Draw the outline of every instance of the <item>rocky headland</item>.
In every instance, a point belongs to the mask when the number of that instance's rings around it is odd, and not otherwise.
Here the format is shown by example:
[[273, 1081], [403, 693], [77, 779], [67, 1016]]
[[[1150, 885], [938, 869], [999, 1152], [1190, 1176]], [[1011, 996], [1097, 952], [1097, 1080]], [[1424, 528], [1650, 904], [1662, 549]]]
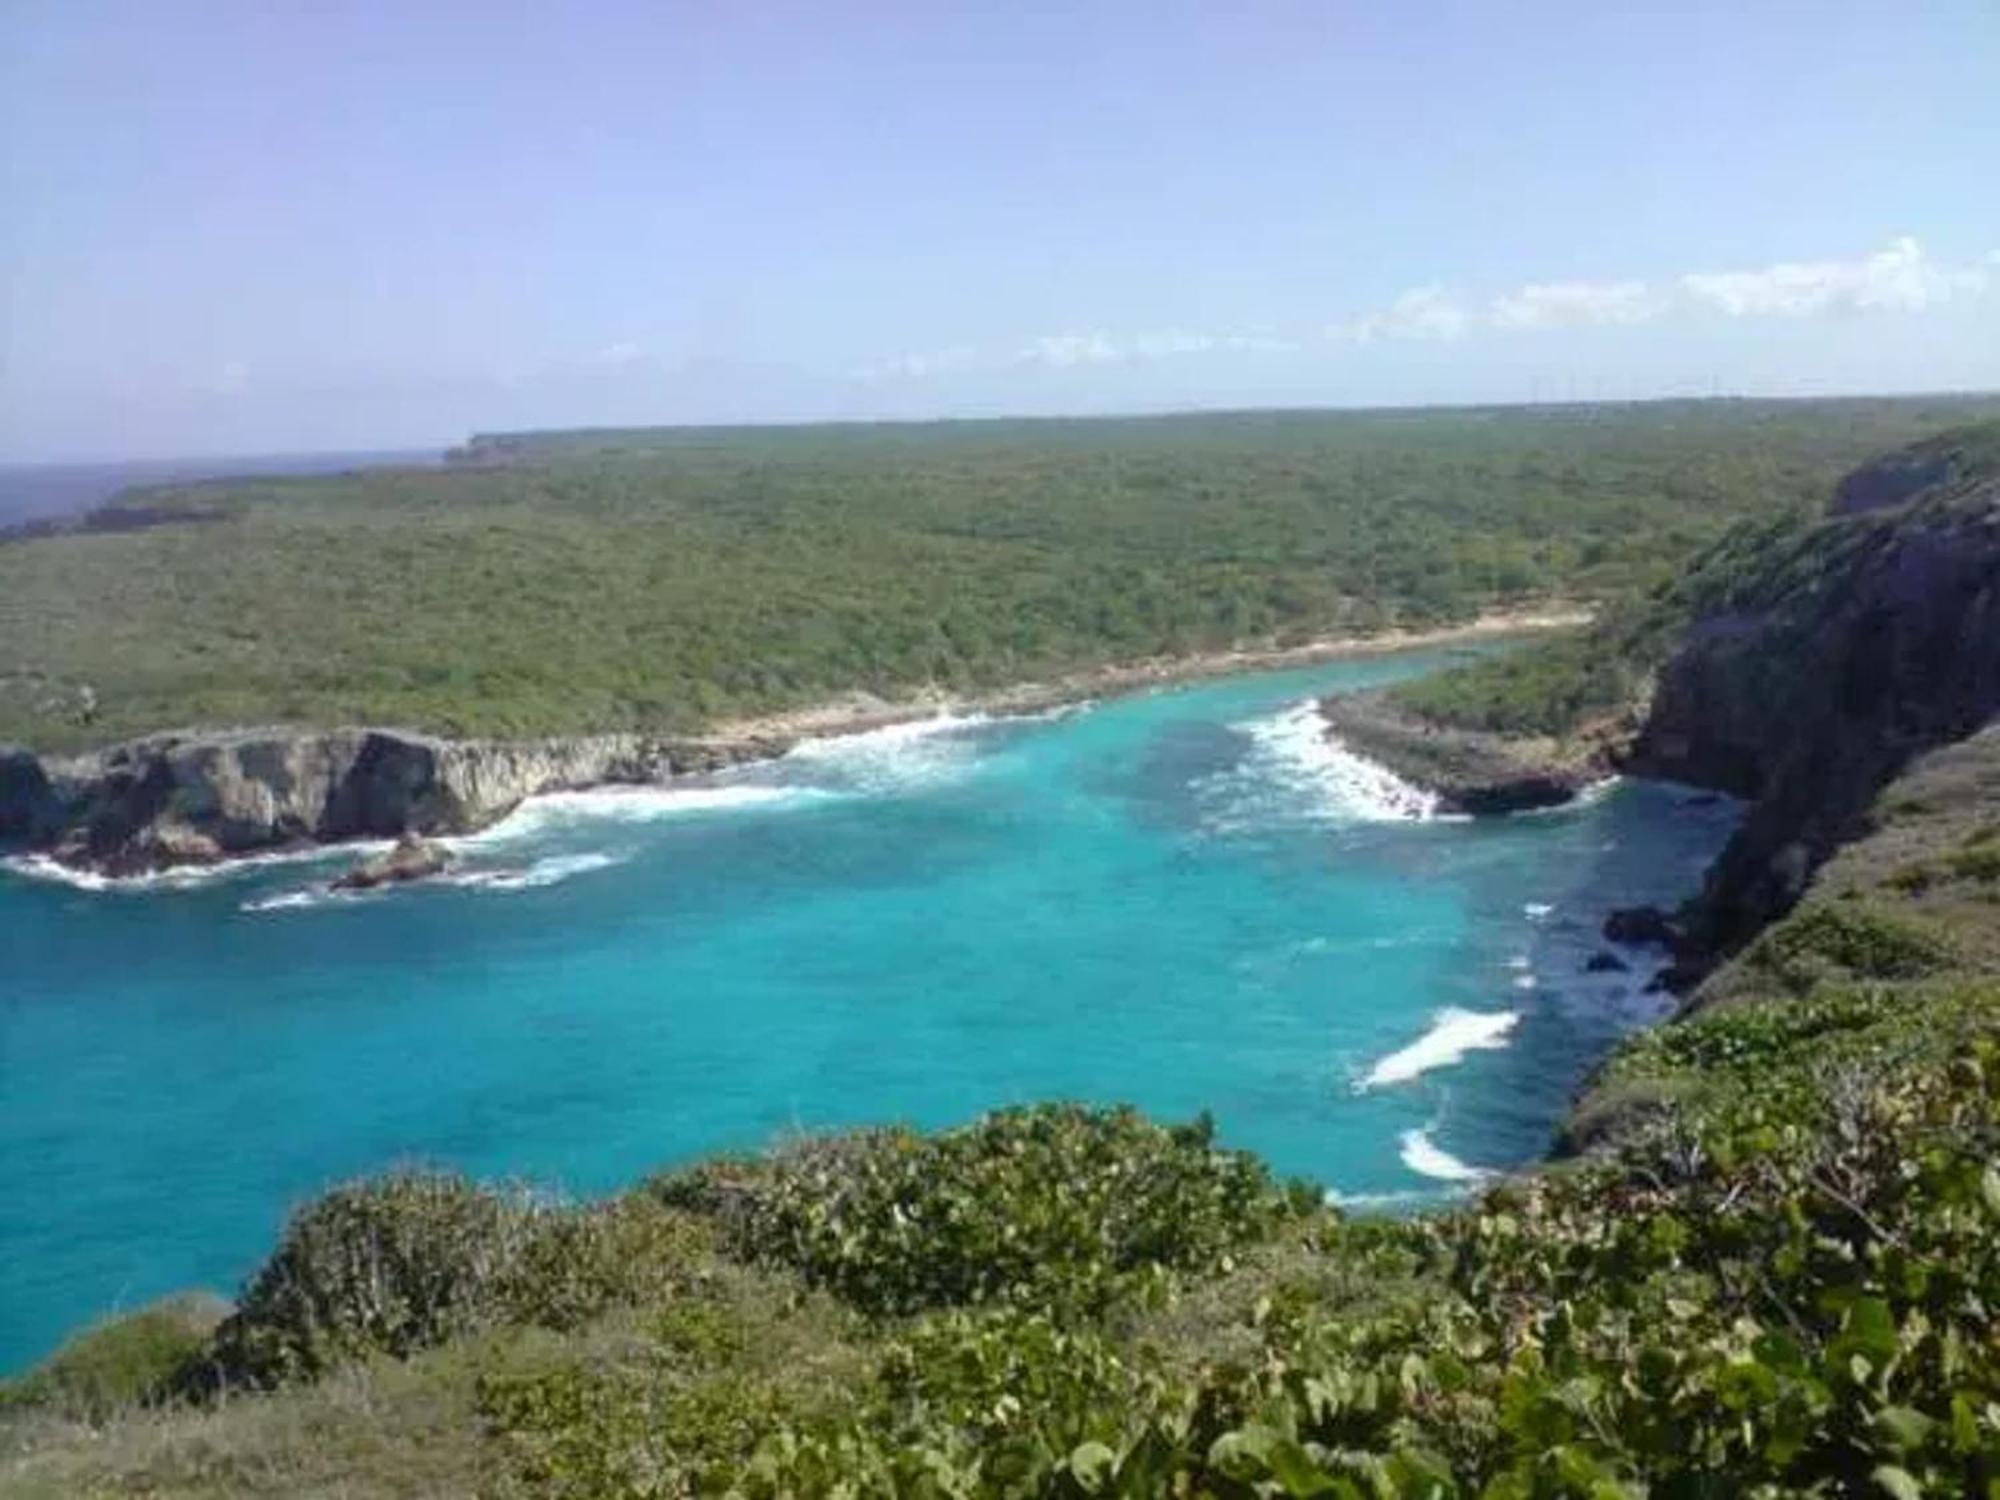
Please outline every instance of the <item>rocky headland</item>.
[[1585, 644], [1627, 656], [1641, 687], [1629, 706], [1583, 717], [1561, 734], [1511, 735], [1459, 724], [1401, 703], [1393, 690], [1327, 700], [1328, 734], [1439, 795], [1445, 807], [1480, 815], [1558, 804], [1613, 770], [1672, 780], [1745, 798], [1752, 806], [1695, 899], [1677, 918], [1675, 986], [1682, 989], [1797, 902], [1813, 872], [1838, 848], [1867, 831], [1870, 807], [1882, 789], [1927, 751], [1965, 739], [2000, 713], [2000, 431], [1980, 427], [1873, 462], [1841, 483], [1823, 518], [1734, 535], [1698, 561], [1671, 591], [1592, 631]]
[[0, 745], [0, 849], [44, 856], [70, 869], [117, 877], [352, 840], [455, 836], [489, 827], [534, 795], [609, 785], [657, 785], [780, 756], [804, 739], [874, 730], [950, 712], [1035, 713], [1110, 694], [1145, 691], [1203, 677], [1571, 627], [1590, 617], [1569, 604], [1543, 603], [1533, 608], [1485, 615], [1459, 625], [1120, 664], [962, 698], [935, 691], [893, 700], [858, 691], [813, 707], [722, 726], [712, 734], [674, 738], [618, 733], [535, 740], [458, 739], [404, 729], [271, 727], [167, 732], [77, 755], [56, 756]]
[[446, 836], [484, 829], [536, 794], [608, 784], [653, 784], [781, 754], [792, 741], [768, 737], [667, 740], [621, 735], [524, 742], [453, 740], [417, 733], [376, 729], [322, 730], [270, 729], [159, 735], [82, 756], [44, 758], [23, 750], [0, 750], [0, 842], [74, 868], [118, 877], [346, 840]]

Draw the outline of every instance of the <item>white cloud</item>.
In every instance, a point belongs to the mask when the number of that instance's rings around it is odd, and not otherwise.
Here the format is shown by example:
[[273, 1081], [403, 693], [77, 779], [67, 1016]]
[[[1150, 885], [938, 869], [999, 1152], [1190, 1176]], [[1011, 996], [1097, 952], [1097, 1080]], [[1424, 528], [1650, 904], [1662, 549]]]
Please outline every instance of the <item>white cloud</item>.
[[1684, 275], [1678, 285], [1693, 303], [1733, 317], [1758, 316], [1806, 317], [1830, 313], [1920, 311], [1963, 294], [1976, 294], [1986, 289], [1987, 273], [1976, 268], [1952, 269], [1929, 259], [1916, 239], [1904, 235], [1883, 250], [1857, 259], [1775, 263], [1756, 270]]
[[1102, 331], [1076, 331], [1040, 336], [1006, 354], [965, 345], [929, 352], [899, 354], [865, 362], [849, 371], [852, 377], [868, 382], [923, 378], [978, 370], [993, 371], [1029, 366], [1064, 369], [1230, 352], [1284, 352], [1298, 349], [1296, 342], [1265, 333], [1214, 333], [1169, 329], [1116, 338]]
[[1494, 299], [1488, 311], [1488, 321], [1497, 328], [1524, 329], [1639, 323], [1650, 320], [1662, 310], [1662, 300], [1641, 280], [1597, 282], [1579, 281], [1528, 284]]
[[961, 345], [942, 350], [892, 355], [866, 362], [851, 371], [853, 377], [867, 382], [928, 377], [976, 368], [985, 362], [977, 350], [969, 346]]
[[1020, 363], [1045, 365], [1060, 368], [1116, 362], [1126, 358], [1124, 351], [1104, 334], [1096, 332], [1075, 332], [1037, 337], [1018, 351], [1017, 359]]
[[[1651, 281], [1636, 278], [1528, 282], [1478, 302], [1435, 283], [1408, 289], [1386, 307], [1325, 329], [1328, 338], [1360, 345], [1382, 340], [1452, 341], [1473, 333], [1632, 326], [1704, 313], [1739, 317], [1803, 317], [1857, 313], [1919, 312], [1956, 299], [1977, 296], [2000, 284], [2000, 249], [1973, 261], [1949, 265], [1930, 258], [1914, 238], [1904, 236], [1877, 252], [1848, 260], [1781, 262], [1754, 269], [1684, 274]], [[924, 378], [970, 371], [998, 372], [1026, 367], [1065, 370], [1232, 352], [1286, 352], [1299, 350], [1300, 342], [1265, 331], [1206, 332], [1172, 327], [1125, 337], [1089, 329], [1042, 335], [1009, 351], [961, 345], [932, 352], [896, 355], [866, 363], [850, 373], [863, 381]]]
[[617, 366], [634, 364], [646, 358], [643, 349], [635, 343], [622, 341], [613, 343], [600, 350], [596, 356], [596, 361], [603, 364]]
[[1386, 309], [1346, 324], [1337, 325], [1330, 331], [1334, 337], [1365, 343], [1381, 338], [1450, 340], [1460, 337], [1471, 324], [1471, 317], [1456, 299], [1440, 286], [1432, 285], [1408, 290]]
[[1171, 330], [1138, 335], [1130, 341], [1130, 352], [1137, 357], [1160, 358], [1207, 352], [1288, 352], [1298, 348], [1293, 341], [1266, 334], [1232, 333], [1216, 334]]

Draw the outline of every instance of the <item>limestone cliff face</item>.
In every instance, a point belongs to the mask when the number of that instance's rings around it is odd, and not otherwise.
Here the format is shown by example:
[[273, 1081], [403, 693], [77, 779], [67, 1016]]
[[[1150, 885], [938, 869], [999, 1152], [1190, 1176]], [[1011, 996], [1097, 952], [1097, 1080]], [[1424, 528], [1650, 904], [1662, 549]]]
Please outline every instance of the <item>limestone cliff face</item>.
[[301, 731], [274, 729], [151, 737], [86, 756], [43, 760], [23, 751], [0, 751], [0, 839], [77, 866], [120, 876], [314, 842], [468, 832], [490, 824], [536, 793], [602, 784], [655, 782], [781, 753], [783, 741], [666, 741], [619, 735], [536, 742], [457, 741], [388, 730]]
[[1642, 657], [1613, 631], [1597, 636], [1606, 651], [1626, 650], [1651, 685], [1628, 718], [1611, 717], [1559, 740], [1537, 740], [1440, 726], [1417, 719], [1380, 693], [1327, 700], [1330, 732], [1470, 813], [1501, 812], [1566, 800], [1582, 782], [1610, 767], [1730, 792], [1753, 806], [1683, 918], [1687, 949], [1675, 977], [1689, 983], [1795, 902], [1813, 872], [1837, 847], [1861, 834], [1868, 807], [1882, 789], [1922, 753], [1969, 736], [2000, 714], [2000, 423], [1948, 434], [1864, 466], [1841, 484], [1819, 522], [1745, 530], [1690, 569], [1676, 593], [1643, 608], [1621, 638], [1646, 643]]
[[1836, 847], [1862, 833], [1865, 812], [1879, 791], [1921, 753], [1972, 734], [2000, 713], [2000, 482], [1987, 482], [1859, 516], [1823, 538], [1831, 553], [1793, 570], [1795, 582], [1760, 607], [1722, 610], [1696, 618], [1659, 674], [1651, 709], [1625, 761], [1631, 770], [1725, 790], [1755, 800], [1747, 819], [1720, 857], [1691, 913], [1696, 938], [1711, 951], [1728, 952], [1796, 900], [1810, 874]]

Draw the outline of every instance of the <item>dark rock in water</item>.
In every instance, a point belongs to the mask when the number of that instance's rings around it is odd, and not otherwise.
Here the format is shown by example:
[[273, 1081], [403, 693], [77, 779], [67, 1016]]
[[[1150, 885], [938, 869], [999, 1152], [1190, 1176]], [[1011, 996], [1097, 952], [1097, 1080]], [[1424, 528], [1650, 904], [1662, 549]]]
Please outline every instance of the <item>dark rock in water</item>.
[[1597, 973], [1621, 973], [1629, 971], [1629, 965], [1616, 955], [1606, 951], [1599, 951], [1591, 956], [1584, 966], [1586, 972]]
[[449, 868], [455, 857], [450, 851], [435, 843], [406, 835], [386, 854], [364, 861], [332, 882], [331, 889], [338, 891], [366, 890], [389, 884], [414, 881], [437, 875]]
[[1644, 988], [1644, 993], [1650, 995], [1666, 993], [1678, 996], [1688, 995], [1710, 971], [1707, 965], [1691, 960], [1676, 960], [1657, 971]]
[[1603, 924], [1602, 933], [1607, 940], [1625, 944], [1646, 944], [1673, 947], [1679, 939], [1679, 933], [1668, 917], [1654, 906], [1638, 906], [1613, 910]]

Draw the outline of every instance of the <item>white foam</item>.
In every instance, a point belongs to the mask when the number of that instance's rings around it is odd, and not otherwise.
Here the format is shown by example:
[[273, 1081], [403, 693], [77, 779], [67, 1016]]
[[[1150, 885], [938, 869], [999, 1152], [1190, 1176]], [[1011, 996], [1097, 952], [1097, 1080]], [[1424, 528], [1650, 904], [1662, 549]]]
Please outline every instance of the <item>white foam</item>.
[[112, 876], [93, 871], [74, 869], [40, 853], [0, 860], [0, 867], [25, 878], [49, 881], [92, 892], [134, 892], [164, 889], [190, 889], [222, 882], [275, 866], [312, 863], [380, 854], [392, 847], [387, 841], [374, 840], [302, 847], [203, 864], [178, 866], [162, 870], [126, 876]]
[[249, 913], [255, 913], [316, 907], [338, 899], [331, 891], [312, 889], [299, 889], [241, 902], [240, 910]]
[[1506, 965], [1510, 970], [1525, 971], [1531, 967], [1531, 960], [1528, 954], [1517, 954], [1508, 958]]
[[588, 852], [570, 855], [553, 856], [535, 861], [524, 869], [468, 871], [444, 877], [441, 883], [467, 888], [509, 891], [540, 888], [556, 884], [576, 875], [610, 867], [621, 862], [617, 857], [605, 853]]
[[1315, 700], [1306, 700], [1267, 717], [1231, 726], [1251, 739], [1250, 749], [1241, 765], [1206, 779], [1199, 788], [1217, 803], [1210, 827], [1231, 833], [1272, 823], [1295, 823], [1302, 820], [1341, 823], [1424, 821], [1438, 816], [1438, 798], [1330, 738]]
[[944, 711], [933, 716], [854, 733], [806, 740], [784, 755], [782, 764], [836, 790], [870, 793], [895, 792], [938, 782], [961, 774], [970, 764], [969, 734], [994, 722], [988, 714]]
[[1531, 902], [1524, 905], [1523, 912], [1531, 920], [1540, 920], [1551, 914], [1555, 909], [1552, 904]]
[[1512, 981], [1513, 987], [1518, 990], [1533, 990], [1537, 984], [1537, 980], [1534, 974], [1530, 972], [1525, 972], [1516, 975]]
[[1438, 1181], [1465, 1183], [1479, 1182], [1493, 1175], [1490, 1171], [1470, 1166], [1444, 1151], [1433, 1142], [1425, 1129], [1411, 1129], [1403, 1132], [1399, 1138], [1400, 1159], [1411, 1171]]
[[476, 849], [538, 836], [552, 829], [600, 820], [643, 823], [685, 816], [801, 803], [825, 795], [814, 789], [741, 783], [697, 786], [615, 786], [544, 794], [529, 798], [505, 819], [478, 833], [439, 841], [455, 849]]
[[1406, 1082], [1436, 1068], [1454, 1065], [1473, 1050], [1500, 1050], [1509, 1045], [1507, 1037], [1520, 1019], [1518, 1012], [1478, 1013], [1450, 1006], [1436, 1013], [1432, 1028], [1417, 1041], [1381, 1059], [1357, 1086], [1360, 1091]]
[[1400, 1205], [1436, 1203], [1441, 1190], [1424, 1189], [1349, 1193], [1330, 1188], [1325, 1191], [1324, 1200], [1328, 1205], [1339, 1208], [1362, 1210]]

